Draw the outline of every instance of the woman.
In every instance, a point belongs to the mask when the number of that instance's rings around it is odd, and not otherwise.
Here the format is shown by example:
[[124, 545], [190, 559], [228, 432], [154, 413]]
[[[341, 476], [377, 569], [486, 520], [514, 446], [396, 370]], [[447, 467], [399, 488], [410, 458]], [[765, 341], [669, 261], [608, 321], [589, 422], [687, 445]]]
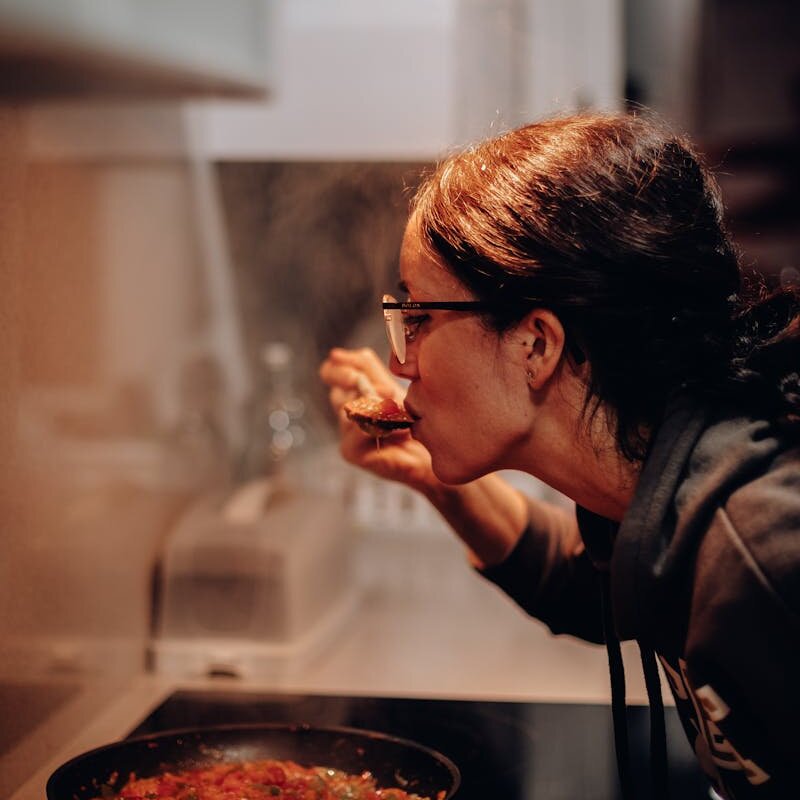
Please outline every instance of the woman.
[[[354, 463], [415, 488], [432, 501], [467, 545], [476, 568], [557, 633], [568, 633], [608, 645], [620, 779], [630, 797], [619, 638], [638, 640], [653, 710], [651, 736], [655, 797], [667, 783], [656, 655], [666, 673], [688, 736], [717, 791], [729, 799], [797, 796], [791, 768], [800, 751], [800, 452], [800, 300], [791, 287], [749, 301], [735, 251], [723, 227], [717, 186], [686, 141], [641, 116], [585, 115], [526, 126], [443, 161], [415, 196], [400, 256], [401, 285], [413, 303], [384, 302], [392, 343], [391, 372], [409, 382], [404, 406], [415, 421], [411, 433], [396, 434], [377, 447], [340, 413], [343, 456]], [[352, 397], [365, 376], [384, 397], [403, 396], [373, 352], [334, 350], [320, 369], [335, 409]], [[524, 498], [491, 473], [501, 469], [525, 470], [576, 501], [576, 515]]]

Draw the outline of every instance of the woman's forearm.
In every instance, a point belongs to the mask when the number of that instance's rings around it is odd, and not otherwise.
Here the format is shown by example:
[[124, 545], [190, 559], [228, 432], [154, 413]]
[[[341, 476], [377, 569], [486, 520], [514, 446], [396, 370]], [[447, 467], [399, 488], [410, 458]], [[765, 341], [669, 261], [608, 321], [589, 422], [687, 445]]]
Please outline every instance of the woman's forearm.
[[424, 488], [423, 492], [469, 549], [471, 561], [478, 569], [500, 564], [513, 549], [526, 527], [531, 523], [534, 530], [551, 539], [553, 548], [571, 547], [577, 528], [574, 517], [562, 509], [545, 502], [531, 499], [510, 485], [498, 475], [491, 474], [467, 484], [456, 486], [434, 483]]

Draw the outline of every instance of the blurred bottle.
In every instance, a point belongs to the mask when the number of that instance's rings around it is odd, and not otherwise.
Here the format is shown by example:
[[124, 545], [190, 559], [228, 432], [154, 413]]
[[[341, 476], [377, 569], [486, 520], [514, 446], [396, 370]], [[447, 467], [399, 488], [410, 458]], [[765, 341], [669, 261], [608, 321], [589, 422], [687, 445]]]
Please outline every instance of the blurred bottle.
[[285, 483], [302, 483], [304, 466], [302, 456], [308, 445], [308, 405], [296, 388], [293, 352], [285, 342], [271, 342], [264, 345], [260, 354], [262, 368], [248, 415], [247, 438], [237, 477], [241, 483], [268, 475]]

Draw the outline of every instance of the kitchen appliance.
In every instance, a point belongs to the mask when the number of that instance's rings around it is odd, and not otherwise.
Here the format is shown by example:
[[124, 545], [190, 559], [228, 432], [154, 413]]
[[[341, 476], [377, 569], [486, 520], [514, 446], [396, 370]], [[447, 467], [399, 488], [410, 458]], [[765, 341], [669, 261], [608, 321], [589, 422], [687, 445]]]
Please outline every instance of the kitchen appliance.
[[168, 538], [156, 573], [155, 633], [151, 648], [152, 665], [156, 672], [187, 677], [221, 676], [270, 679], [304, 665], [319, 654], [345, 624], [356, 606], [357, 594], [351, 572], [352, 530], [340, 496], [284, 484], [279, 478], [263, 478], [244, 485], [231, 495], [210, 494], [200, 499], [186, 512]]
[[374, 732], [338, 727], [325, 728], [293, 725], [269, 724], [210, 728], [205, 730], [186, 730], [136, 738], [95, 749], [64, 764], [52, 775], [47, 784], [47, 795], [50, 800], [90, 800], [120, 790], [132, 772], [139, 778], [216, 763], [265, 759], [289, 760], [308, 766], [324, 766], [357, 775], [370, 771], [380, 787], [398, 787], [420, 795], [445, 800], [453, 795], [459, 784], [459, 772], [445, 756], [411, 741]]
[[[619, 800], [610, 710], [607, 705], [306, 694], [273, 694], [247, 690], [214, 690], [182, 689], [171, 694], [130, 732], [132, 737], [188, 727], [274, 723], [365, 728], [412, 740], [443, 754], [455, 764], [462, 776], [455, 800]], [[665, 709], [670, 752], [670, 788], [673, 796], [688, 800], [708, 800], [708, 786], [686, 741], [675, 708]], [[648, 708], [634, 705], [628, 709], [635, 785], [642, 791], [637, 796], [649, 796], [648, 753]]]

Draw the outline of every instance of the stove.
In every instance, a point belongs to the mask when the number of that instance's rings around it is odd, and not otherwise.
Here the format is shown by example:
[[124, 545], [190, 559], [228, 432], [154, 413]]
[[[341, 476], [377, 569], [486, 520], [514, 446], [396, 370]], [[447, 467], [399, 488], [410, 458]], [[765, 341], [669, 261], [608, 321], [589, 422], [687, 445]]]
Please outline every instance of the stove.
[[[452, 700], [320, 695], [283, 695], [250, 692], [179, 690], [168, 697], [128, 735], [135, 736], [179, 728], [229, 724], [275, 722], [365, 728], [414, 740], [446, 755], [461, 769], [462, 783], [455, 800], [618, 800], [619, 795], [610, 711], [607, 706], [503, 701]], [[709, 800], [708, 784], [696, 763], [673, 707], [665, 710], [669, 743], [671, 796], [687, 800]], [[633, 706], [628, 710], [634, 777], [642, 797], [648, 797], [649, 732], [648, 709]]]

